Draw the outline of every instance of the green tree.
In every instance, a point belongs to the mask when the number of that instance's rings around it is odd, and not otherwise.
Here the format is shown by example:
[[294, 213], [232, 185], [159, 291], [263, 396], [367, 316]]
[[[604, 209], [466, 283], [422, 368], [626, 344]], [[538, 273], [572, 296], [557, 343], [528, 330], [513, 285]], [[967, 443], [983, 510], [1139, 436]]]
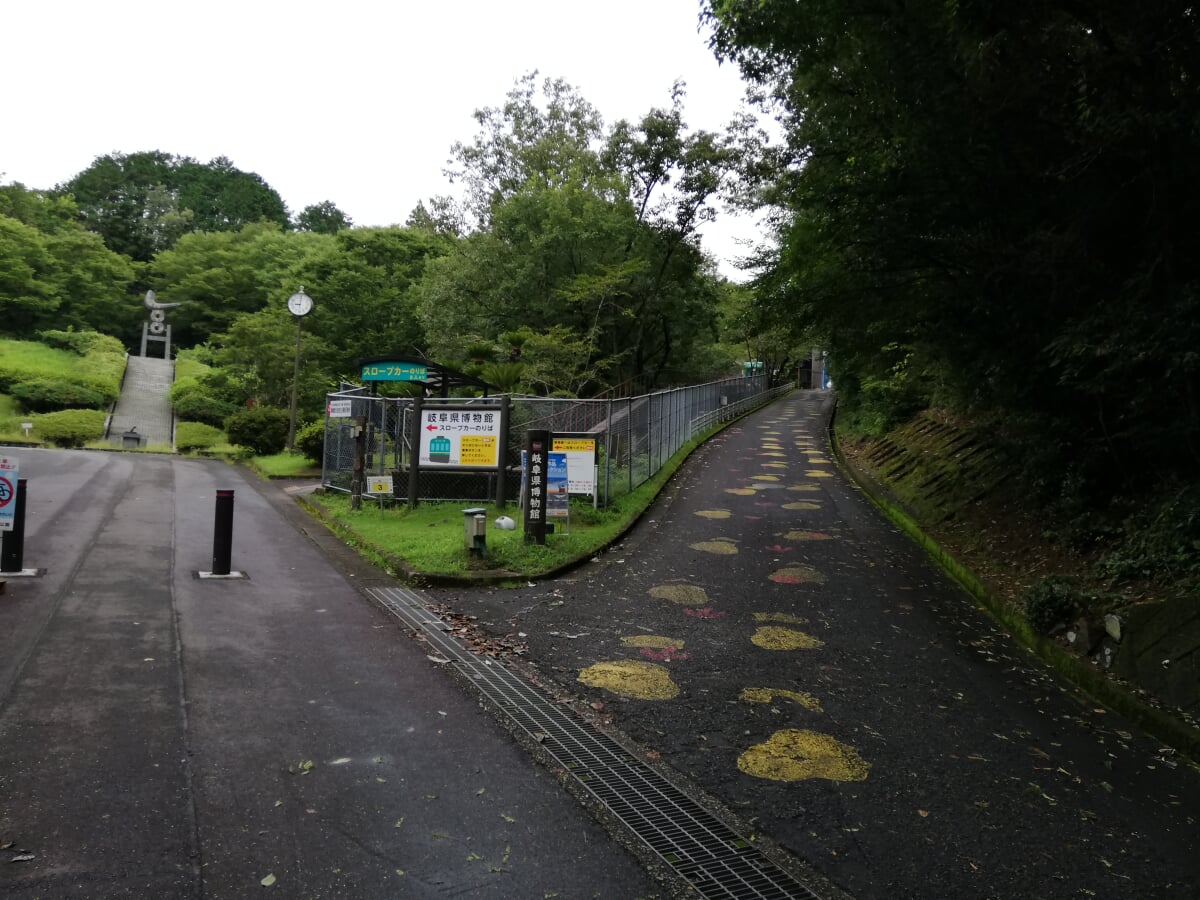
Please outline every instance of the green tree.
[[197, 345], [230, 328], [238, 316], [267, 308], [273, 298], [289, 296], [301, 284], [305, 260], [322, 255], [336, 240], [328, 235], [289, 232], [270, 222], [247, 225], [238, 231], [197, 232], [184, 235], [172, 249], [159, 253], [149, 268], [149, 279], [161, 302], [181, 302], [185, 304], [168, 313], [175, 341], [181, 348]]
[[[284, 309], [282, 299], [277, 306], [239, 316], [228, 330], [215, 337], [215, 360], [222, 371], [221, 378], [225, 383], [218, 385], [206, 377], [202, 382], [225, 397], [236, 394], [239, 406], [251, 402], [256, 406], [288, 409], [290, 402], [296, 339], [296, 322]], [[301, 367], [297, 395], [302, 419], [311, 417], [314, 411], [322, 409], [324, 393], [331, 385], [330, 376], [332, 350], [320, 337], [301, 329]]]
[[61, 302], [52, 285], [53, 259], [46, 248], [44, 236], [35, 228], [6, 216], [0, 216], [0, 296], [4, 302], [4, 315], [0, 327], [6, 335], [13, 337], [30, 337], [39, 329], [52, 326], [54, 316]]
[[13, 336], [33, 338], [39, 330], [50, 328], [72, 328], [101, 331], [131, 340], [140, 308], [129, 292], [136, 273], [128, 259], [107, 249], [97, 235], [85, 232], [75, 219], [75, 206], [68, 200], [13, 184], [0, 188], [0, 300], [4, 301], [5, 315], [0, 329]]
[[328, 343], [336, 355], [334, 375], [351, 376], [359, 358], [394, 352], [409, 356], [425, 350], [425, 334], [416, 316], [412, 286], [421, 279], [428, 264], [449, 251], [451, 239], [415, 228], [358, 228], [341, 231], [324, 245], [321, 252], [310, 255], [292, 272], [315, 300], [315, 308], [304, 325]]
[[296, 216], [295, 227], [297, 231], [306, 231], [327, 234], [334, 234], [353, 225], [352, 220], [333, 203], [327, 200], [320, 203], [307, 206]]
[[176, 157], [158, 150], [129, 154], [115, 153], [98, 157], [89, 167], [55, 189], [58, 194], [74, 197], [83, 225], [101, 236], [109, 248], [141, 262], [149, 262], [157, 252], [171, 248], [182, 234], [194, 231], [235, 231], [247, 224], [266, 220], [285, 228], [290, 223], [286, 207], [279, 195], [258, 174], [239, 171], [225, 156], [203, 164], [186, 157]]
[[1200, 135], [1193, 126], [1200, 112], [1200, 33], [1193, 8], [1157, 1], [1132, 9], [1116, 2], [1015, 4], [815, 2], [798, 5], [774, 0], [707, 0], [704, 14], [715, 26], [715, 47], [776, 101], [785, 128], [786, 144], [747, 168], [763, 202], [781, 208], [778, 254], [758, 286], [772, 313], [827, 334], [839, 387], [876, 385], [898, 379], [911, 386], [895, 394], [899, 403], [913, 402], [913, 382], [924, 399], [999, 414], [1006, 427], [1056, 459], [1048, 483], [1090, 483], [1109, 491], [1131, 475], [1122, 461], [1136, 457], [1141, 471], [1193, 470], [1200, 459], [1200, 218]]
[[498, 334], [526, 327], [539, 334], [551, 328], [585, 354], [581, 366], [588, 380], [568, 379], [587, 391], [636, 377], [650, 382], [685, 379], [695, 349], [715, 340], [715, 276], [700, 249], [695, 227], [709, 215], [708, 207], [734, 157], [712, 134], [687, 135], [682, 115], [682, 86], [675, 86], [670, 110], [655, 110], [634, 126], [624, 122], [608, 133], [599, 114], [571, 85], [549, 78], [539, 86], [534, 72], [517, 81], [502, 107], [478, 110], [479, 133], [471, 144], [455, 144], [452, 177], [466, 187], [465, 207], [474, 229], [447, 258], [433, 265], [420, 289], [420, 315], [435, 353], [443, 358], [469, 342], [495, 340]]

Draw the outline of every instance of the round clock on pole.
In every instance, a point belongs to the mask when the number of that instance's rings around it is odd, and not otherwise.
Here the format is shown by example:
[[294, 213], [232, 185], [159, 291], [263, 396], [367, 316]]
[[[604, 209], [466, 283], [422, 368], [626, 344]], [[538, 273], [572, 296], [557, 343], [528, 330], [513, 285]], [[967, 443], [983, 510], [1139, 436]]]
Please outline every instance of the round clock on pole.
[[312, 298], [305, 294], [302, 286], [299, 291], [290, 296], [287, 301], [287, 308], [293, 315], [299, 318], [308, 315], [311, 311], [313, 307], [313, 303]]
[[289, 426], [286, 446], [290, 452], [294, 449], [297, 412], [297, 386], [299, 378], [300, 364], [302, 319], [312, 311], [314, 301], [304, 291], [301, 285], [299, 291], [291, 295], [287, 301], [287, 307], [289, 311], [295, 318], [297, 328], [290, 408]]

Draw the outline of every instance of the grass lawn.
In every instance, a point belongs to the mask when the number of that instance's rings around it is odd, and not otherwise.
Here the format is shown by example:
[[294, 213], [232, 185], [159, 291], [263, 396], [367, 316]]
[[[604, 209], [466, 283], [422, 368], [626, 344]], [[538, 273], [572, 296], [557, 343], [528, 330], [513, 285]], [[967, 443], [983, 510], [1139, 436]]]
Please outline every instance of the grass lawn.
[[[690, 453], [719, 428], [714, 429], [683, 447], [654, 478], [614, 501], [607, 509], [594, 510], [588, 501], [572, 499], [570, 523], [555, 522], [555, 533], [547, 536], [545, 545], [526, 544], [520, 525], [520, 510], [513, 504], [501, 510], [493, 505], [484, 506], [487, 521], [487, 555], [482, 559], [471, 556], [465, 546], [463, 509], [482, 504], [425, 502], [412, 509], [399, 503], [381, 508], [378, 501], [364, 495], [360, 510], [350, 510], [351, 497], [334, 491], [302, 499], [333, 530], [368, 559], [395, 575], [404, 569], [426, 575], [468, 577], [490, 576], [499, 581], [523, 579], [547, 574], [576, 561], [587, 559], [617, 539], [643, 512]], [[495, 526], [496, 517], [506, 515], [517, 521], [517, 530], [503, 531]]]
[[249, 462], [250, 466], [266, 478], [311, 477], [320, 478], [322, 470], [320, 464], [315, 464], [303, 454], [285, 452], [276, 454], [254, 457]]

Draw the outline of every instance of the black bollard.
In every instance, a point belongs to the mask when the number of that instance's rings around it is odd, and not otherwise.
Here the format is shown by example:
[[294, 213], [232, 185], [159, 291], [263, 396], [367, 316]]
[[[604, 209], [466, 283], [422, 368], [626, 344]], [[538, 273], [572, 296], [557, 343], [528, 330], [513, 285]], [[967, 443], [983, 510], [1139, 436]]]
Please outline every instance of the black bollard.
[[23, 572], [23, 542], [24, 538], [27, 485], [27, 479], [18, 479], [14, 511], [13, 529], [2, 533], [0, 537], [0, 572], [14, 573]]
[[234, 490], [216, 490], [212, 575], [230, 575], [234, 496]]

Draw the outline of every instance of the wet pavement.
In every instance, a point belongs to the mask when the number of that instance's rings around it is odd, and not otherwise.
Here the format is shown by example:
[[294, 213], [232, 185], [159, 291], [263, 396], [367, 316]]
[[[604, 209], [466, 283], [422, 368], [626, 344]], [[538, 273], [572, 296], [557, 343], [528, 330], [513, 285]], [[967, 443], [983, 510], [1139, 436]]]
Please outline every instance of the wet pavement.
[[740, 421], [696, 453], [628, 539], [566, 577], [516, 590], [430, 591], [444, 607], [469, 616], [483, 633], [524, 641], [535, 664], [641, 747], [644, 757], [670, 768], [772, 841], [857, 898], [1103, 898], [1200, 896], [1200, 777], [1191, 765], [1072, 688], [1016, 644], [837, 473], [824, 438], [829, 398], [818, 392], [799, 392]]
[[[19, 450], [20, 474], [29, 481], [25, 566], [46, 569], [39, 578], [10, 579], [0, 602], [0, 895], [9, 900], [95, 898], [240, 898], [258, 894], [296, 898], [471, 897], [651, 897], [660, 890], [547, 770], [532, 764], [526, 753], [387, 616], [365, 600], [359, 587], [387, 581], [303, 516], [284, 492], [219, 463], [132, 454]], [[212, 568], [214, 497], [216, 490], [236, 490], [232, 568], [250, 576], [245, 580], [201, 581], [195, 574]]]
[[[0, 894], [14, 898], [236, 898], [264, 891], [287, 897], [648, 898], [667, 894], [563, 787], [562, 773], [535, 762], [432, 648], [367, 598], [395, 585], [299, 510], [287, 491], [214, 462], [142, 455], [24, 450], [17, 454], [31, 487], [25, 564], [47, 569], [38, 579], [10, 579], [0, 610]], [[472, 635], [474, 647], [527, 648], [513, 669], [545, 686], [551, 703], [583, 710], [651, 766], [769, 851], [784, 850], [824, 898], [1182, 898], [1200, 896], [1200, 778], [1193, 767], [1068, 686], [1012, 641], [837, 473], [824, 439], [829, 397], [801, 391], [734, 424], [694, 454], [637, 527], [618, 545], [565, 577], [519, 589], [429, 590], [418, 595], [451, 616], [448, 633]], [[201, 581], [195, 573], [211, 568], [215, 490], [236, 489], [233, 564], [248, 580]]]

